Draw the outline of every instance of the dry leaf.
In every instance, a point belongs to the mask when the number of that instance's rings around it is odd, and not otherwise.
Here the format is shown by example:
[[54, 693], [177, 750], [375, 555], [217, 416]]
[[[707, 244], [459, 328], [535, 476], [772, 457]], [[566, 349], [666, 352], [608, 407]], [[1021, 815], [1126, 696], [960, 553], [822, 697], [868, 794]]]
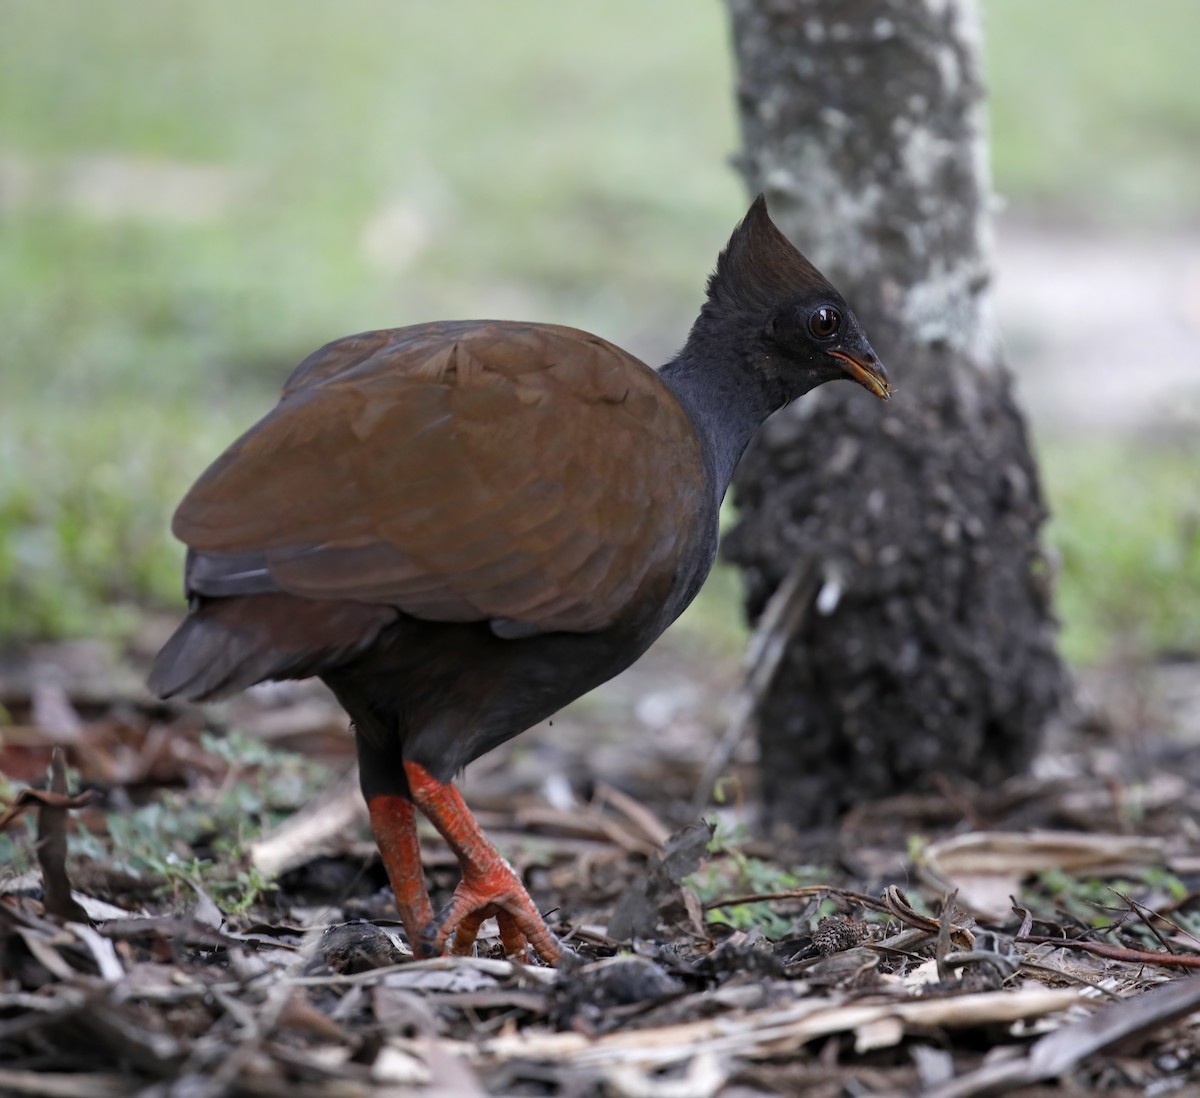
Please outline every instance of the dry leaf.
[[953, 836], [930, 844], [924, 851], [923, 862], [934, 871], [952, 879], [962, 875], [1006, 874], [1021, 877], [1056, 868], [1069, 873], [1105, 873], [1132, 865], [1163, 864], [1165, 857], [1165, 845], [1161, 840], [1127, 835], [1046, 831], [1024, 832], [976, 832]]
[[607, 929], [608, 936], [617, 941], [641, 938], [674, 937], [681, 933], [693, 938], [705, 938], [707, 933], [699, 900], [691, 890], [683, 887], [682, 881], [697, 869], [706, 856], [714, 827], [704, 820], [679, 830], [670, 837], [662, 854], [653, 858], [644, 874], [622, 896], [615, 907]]
[[991, 921], [1002, 921], [1011, 914], [1011, 897], [1019, 892], [1022, 879], [1049, 869], [1100, 875], [1120, 871], [1131, 866], [1164, 865], [1165, 847], [1162, 841], [1134, 836], [1067, 832], [1036, 831], [1027, 833], [1003, 832], [973, 832], [933, 842], [924, 850], [921, 861], [921, 873], [939, 888], [957, 890], [960, 904], [975, 915]]

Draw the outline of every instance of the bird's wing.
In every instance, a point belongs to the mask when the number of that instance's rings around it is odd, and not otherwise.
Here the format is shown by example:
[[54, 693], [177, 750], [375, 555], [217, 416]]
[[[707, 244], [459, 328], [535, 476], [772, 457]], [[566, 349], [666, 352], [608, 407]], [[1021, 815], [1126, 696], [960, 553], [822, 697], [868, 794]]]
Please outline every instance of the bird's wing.
[[702, 453], [687, 415], [655, 372], [604, 340], [566, 327], [465, 321], [370, 333], [338, 341], [311, 355], [288, 380], [281, 403], [204, 472], [175, 514], [173, 529], [199, 563], [190, 581], [201, 594], [225, 572], [265, 567], [271, 587], [307, 597], [388, 604], [416, 617], [440, 621], [491, 620], [497, 632], [591, 631], [612, 624], [646, 583], [670, 585], [705, 492]]

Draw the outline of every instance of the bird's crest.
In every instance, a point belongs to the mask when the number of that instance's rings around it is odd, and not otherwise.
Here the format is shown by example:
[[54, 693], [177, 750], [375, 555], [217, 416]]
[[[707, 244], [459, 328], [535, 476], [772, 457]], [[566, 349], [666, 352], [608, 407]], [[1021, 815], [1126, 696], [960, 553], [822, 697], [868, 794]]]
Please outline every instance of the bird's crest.
[[707, 290], [710, 303], [741, 309], [770, 308], [786, 298], [806, 289], [817, 287], [833, 289], [821, 273], [796, 249], [770, 219], [764, 195], [760, 194], [733, 233], [718, 259], [715, 272], [709, 278]]

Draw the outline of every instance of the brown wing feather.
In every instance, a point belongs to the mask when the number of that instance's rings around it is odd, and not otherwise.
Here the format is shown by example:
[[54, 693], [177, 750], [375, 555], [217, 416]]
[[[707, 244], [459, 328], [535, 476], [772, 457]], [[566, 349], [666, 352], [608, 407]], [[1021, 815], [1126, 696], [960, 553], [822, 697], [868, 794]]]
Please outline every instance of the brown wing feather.
[[646, 582], [669, 582], [704, 486], [699, 446], [687, 417], [661, 379], [645, 365], [594, 335], [556, 326], [466, 321], [371, 333], [332, 343], [302, 363], [288, 381], [280, 404], [226, 452], [198, 481], [175, 514], [174, 533], [199, 552], [265, 551], [269, 572], [283, 590], [316, 599], [337, 598], [393, 605], [416, 617], [448, 621], [507, 619], [544, 630], [594, 631], [613, 623]]

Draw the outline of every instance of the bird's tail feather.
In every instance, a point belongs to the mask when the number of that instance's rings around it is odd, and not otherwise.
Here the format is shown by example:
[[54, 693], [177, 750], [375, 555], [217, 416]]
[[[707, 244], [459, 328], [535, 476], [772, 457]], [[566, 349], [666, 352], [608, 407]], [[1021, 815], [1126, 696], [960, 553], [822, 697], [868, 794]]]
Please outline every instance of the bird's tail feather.
[[310, 600], [280, 593], [203, 600], [189, 614], [157, 656], [147, 682], [151, 691], [161, 698], [177, 697], [193, 701], [217, 700], [264, 680], [308, 677], [335, 668], [363, 652], [398, 614], [392, 608], [347, 602]]

